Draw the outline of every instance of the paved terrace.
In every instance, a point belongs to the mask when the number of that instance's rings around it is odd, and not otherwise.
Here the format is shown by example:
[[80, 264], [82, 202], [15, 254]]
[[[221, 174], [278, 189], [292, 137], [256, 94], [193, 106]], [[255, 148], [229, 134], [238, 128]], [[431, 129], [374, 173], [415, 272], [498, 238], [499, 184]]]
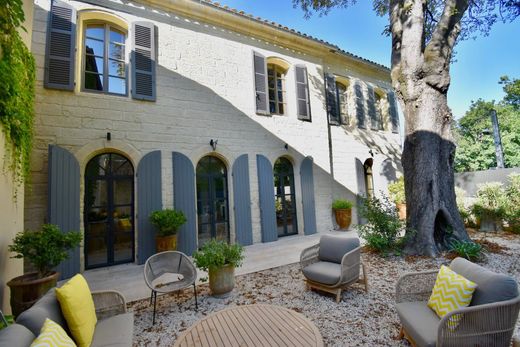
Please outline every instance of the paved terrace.
[[[317, 243], [321, 235], [329, 233], [348, 235], [355, 235], [355, 231], [343, 232], [336, 232], [332, 231], [306, 236], [297, 235], [281, 238], [277, 242], [264, 243], [260, 243], [245, 247], [245, 258], [242, 266], [236, 270], [236, 275], [241, 275], [299, 262], [300, 253], [305, 248]], [[143, 269], [144, 265], [128, 264], [115, 266], [85, 271], [83, 274], [87, 281], [91, 290], [100, 290], [111, 289], [120, 291], [125, 297], [128, 302], [139, 300], [150, 296], [150, 289], [146, 286], [143, 276]], [[206, 277], [205, 273], [199, 270], [198, 278]]]

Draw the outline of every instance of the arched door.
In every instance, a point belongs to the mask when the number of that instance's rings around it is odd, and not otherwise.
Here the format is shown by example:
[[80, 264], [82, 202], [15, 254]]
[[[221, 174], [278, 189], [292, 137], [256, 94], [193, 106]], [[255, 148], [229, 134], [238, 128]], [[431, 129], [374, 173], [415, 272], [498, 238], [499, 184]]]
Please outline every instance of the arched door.
[[279, 237], [297, 234], [298, 232], [296, 213], [294, 176], [293, 167], [290, 161], [286, 158], [281, 157], [275, 162], [274, 169], [275, 208], [276, 212], [276, 219], [278, 235]]
[[205, 156], [198, 162], [196, 170], [198, 229], [198, 248], [206, 242], [213, 238], [230, 242], [229, 224], [228, 192], [227, 171], [225, 164], [219, 159], [213, 156]]
[[84, 216], [85, 240], [85, 265], [86, 269], [125, 263], [134, 261], [134, 169], [130, 161], [122, 155], [114, 153], [105, 153], [92, 158], [87, 165], [85, 175]]

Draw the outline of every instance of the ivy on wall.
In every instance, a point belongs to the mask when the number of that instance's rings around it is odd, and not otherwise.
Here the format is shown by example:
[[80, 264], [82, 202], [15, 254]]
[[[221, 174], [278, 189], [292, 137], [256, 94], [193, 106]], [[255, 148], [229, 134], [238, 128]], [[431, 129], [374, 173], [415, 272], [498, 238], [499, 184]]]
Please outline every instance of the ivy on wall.
[[6, 162], [13, 175], [17, 184], [22, 184], [28, 180], [30, 169], [30, 155], [33, 137], [35, 64], [33, 56], [20, 37], [18, 29], [26, 30], [21, 26], [24, 20], [23, 4], [22, 0], [0, 0], [0, 123], [6, 138]]

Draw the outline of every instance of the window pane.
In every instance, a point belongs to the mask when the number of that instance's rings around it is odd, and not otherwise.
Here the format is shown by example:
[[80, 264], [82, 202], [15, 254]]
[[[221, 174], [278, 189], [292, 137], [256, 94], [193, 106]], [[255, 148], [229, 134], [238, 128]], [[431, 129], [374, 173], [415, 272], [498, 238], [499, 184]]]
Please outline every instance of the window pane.
[[125, 69], [125, 63], [119, 61], [109, 60], [109, 75], [115, 76], [123, 78], [126, 76]]
[[282, 86], [282, 81], [281, 79], [277, 79], [277, 88], [278, 90], [282, 90], [283, 89]]
[[95, 90], [102, 91], [103, 89], [103, 75], [101, 74], [96, 74], [85, 72], [85, 89]]
[[284, 114], [284, 105], [283, 103], [279, 103], [279, 112], [280, 114]]
[[115, 43], [110, 43], [109, 48], [109, 58], [124, 60], [124, 45], [114, 44]]
[[274, 90], [270, 89], [269, 92], [269, 99], [270, 101], [274, 101], [275, 99], [275, 94]]
[[268, 87], [271, 88], [275, 88], [275, 81], [273, 77], [268, 77]]
[[109, 86], [108, 91], [111, 93], [122, 94], [126, 94], [126, 80], [122, 78], [113, 77], [109, 77]]
[[88, 71], [98, 73], [102, 73], [103, 71], [103, 59], [88, 55], [87, 55], [85, 59], [85, 70]]
[[121, 32], [117, 30], [113, 29], [111, 29], [110, 34], [110, 42], [114, 42], [123, 43], [125, 42], [125, 35]]
[[275, 102], [271, 102], [269, 103], [270, 107], [270, 113], [276, 113], [276, 108], [275, 104], [276, 106]]
[[103, 41], [96, 40], [92, 39], [86, 39], [86, 48], [85, 52], [88, 54], [92, 54], [103, 57], [104, 53], [104, 45]]
[[278, 93], [278, 101], [283, 102], [284, 98], [283, 100], [283, 92], [279, 90]]
[[86, 36], [89, 38], [95, 38], [100, 40], [104, 40], [104, 27], [102, 26], [91, 26], [89, 25], [86, 30]]

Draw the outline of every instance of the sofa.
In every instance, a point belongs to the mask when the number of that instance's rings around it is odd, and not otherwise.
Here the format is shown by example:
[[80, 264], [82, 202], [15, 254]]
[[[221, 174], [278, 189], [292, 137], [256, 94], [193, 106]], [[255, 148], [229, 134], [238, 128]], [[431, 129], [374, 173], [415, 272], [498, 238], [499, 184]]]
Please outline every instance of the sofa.
[[[427, 302], [432, 292], [438, 271], [419, 272], [404, 274], [398, 281], [396, 287], [396, 308], [401, 324], [400, 338], [405, 337], [414, 346], [426, 347], [443, 346], [510, 346], [520, 307], [520, 297], [516, 281], [511, 277], [504, 274], [496, 273], [462, 258], [455, 258], [450, 265], [450, 269], [465, 278], [477, 284], [469, 306], [449, 313], [441, 319], [434, 311], [427, 306]], [[450, 320], [456, 315], [457, 324]]]
[[[96, 309], [97, 323], [95, 330], [91, 347], [123, 347], [132, 346], [134, 317], [132, 312], [127, 312], [125, 299], [118, 291], [97, 291], [92, 293], [94, 304]], [[60, 305], [56, 297], [55, 289], [52, 288], [30, 308], [22, 313], [18, 316], [15, 323], [0, 331], [0, 346], [19, 347], [29, 347], [35, 338], [40, 334], [40, 330], [46, 318], [49, 318], [61, 326], [70, 335], [68, 327], [64, 317], [61, 312]]]

